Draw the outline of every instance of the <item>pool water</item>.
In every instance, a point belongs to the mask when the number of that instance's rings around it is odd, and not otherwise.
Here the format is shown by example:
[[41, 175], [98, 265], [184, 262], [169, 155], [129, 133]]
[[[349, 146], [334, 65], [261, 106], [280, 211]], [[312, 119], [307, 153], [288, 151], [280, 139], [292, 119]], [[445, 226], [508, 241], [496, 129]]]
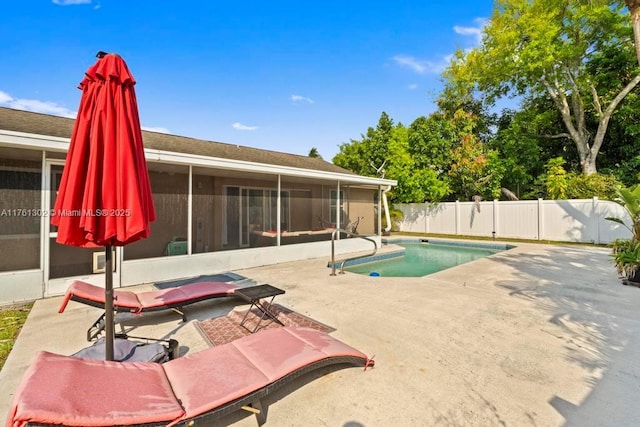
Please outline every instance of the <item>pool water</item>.
[[396, 244], [405, 248], [404, 256], [395, 256], [377, 261], [360, 263], [345, 266], [345, 271], [373, 276], [392, 277], [420, 277], [498, 253], [508, 248], [499, 248], [464, 245], [466, 246], [428, 243], [407, 243], [403, 242]]

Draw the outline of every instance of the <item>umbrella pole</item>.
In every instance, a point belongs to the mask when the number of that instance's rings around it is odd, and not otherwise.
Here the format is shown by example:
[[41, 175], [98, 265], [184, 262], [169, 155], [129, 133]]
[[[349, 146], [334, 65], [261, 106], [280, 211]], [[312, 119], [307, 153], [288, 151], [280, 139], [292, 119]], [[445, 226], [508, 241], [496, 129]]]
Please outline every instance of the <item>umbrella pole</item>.
[[114, 343], [115, 329], [113, 303], [113, 256], [112, 245], [107, 245], [105, 255], [105, 329], [106, 339], [105, 357], [107, 361], [112, 361], [114, 358]]

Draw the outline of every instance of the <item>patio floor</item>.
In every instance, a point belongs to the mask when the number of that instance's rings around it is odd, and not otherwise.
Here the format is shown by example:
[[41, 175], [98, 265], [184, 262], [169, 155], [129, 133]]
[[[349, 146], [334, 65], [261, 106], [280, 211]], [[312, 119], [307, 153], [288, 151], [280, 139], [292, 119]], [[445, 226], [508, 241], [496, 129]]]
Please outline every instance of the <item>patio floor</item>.
[[[637, 397], [640, 392], [640, 289], [621, 285], [610, 262], [608, 249], [516, 243], [517, 248], [422, 278], [386, 278], [347, 274], [330, 277], [326, 258], [234, 271], [258, 284], [269, 283], [287, 291], [274, 302], [336, 329], [330, 334], [376, 358], [376, 367], [367, 371], [351, 368], [331, 372], [325, 376], [310, 374], [272, 394], [264, 402], [268, 409], [267, 426], [323, 425], [352, 427], [361, 426], [422, 425], [439, 426], [493, 425], [542, 426], [637, 425], [640, 413]], [[5, 419], [16, 384], [38, 349], [68, 355], [88, 345], [85, 339], [86, 328], [100, 315], [99, 309], [72, 302], [63, 314], [56, 314], [61, 297], [37, 301], [0, 376], [0, 419]], [[198, 303], [186, 308], [189, 321], [183, 324], [178, 316], [168, 311], [127, 319], [124, 323], [132, 335], [178, 339], [182, 354], [202, 350], [208, 346], [193, 322], [228, 314], [232, 310], [247, 310], [236, 298]], [[224, 419], [224, 425], [256, 426], [254, 416], [241, 410]]]

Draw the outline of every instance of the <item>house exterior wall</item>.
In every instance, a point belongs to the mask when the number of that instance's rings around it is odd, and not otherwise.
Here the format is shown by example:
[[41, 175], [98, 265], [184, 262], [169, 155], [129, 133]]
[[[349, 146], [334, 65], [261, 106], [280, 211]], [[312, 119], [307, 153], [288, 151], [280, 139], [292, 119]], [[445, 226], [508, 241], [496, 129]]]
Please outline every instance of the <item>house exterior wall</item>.
[[[268, 235], [247, 242], [244, 246], [225, 245], [223, 236], [229, 225], [226, 210], [226, 189], [233, 186], [242, 189], [264, 189], [266, 195], [277, 193], [277, 176], [243, 174], [230, 177], [215, 169], [193, 174], [189, 185], [189, 165], [167, 165], [148, 160], [149, 174], [157, 220], [152, 223], [150, 237], [117, 249], [115, 287], [208, 274], [295, 260], [328, 256], [331, 252], [331, 226], [321, 222], [330, 218], [330, 192], [338, 187], [340, 183], [326, 180], [315, 183], [308, 178], [281, 177], [281, 190], [288, 194], [288, 215], [281, 219], [283, 233], [279, 240]], [[63, 294], [72, 280], [78, 279], [100, 285], [104, 282], [104, 273], [95, 271], [95, 260], [105, 252], [100, 248], [92, 249], [74, 247], [57, 244], [51, 232], [50, 219], [42, 214], [44, 203], [53, 206], [62, 165], [53, 165], [49, 175], [45, 159], [62, 160], [63, 155], [40, 150], [6, 149], [0, 140], [0, 252], [4, 258], [0, 263], [0, 305]], [[358, 228], [359, 233], [373, 233], [375, 221], [373, 200], [378, 187], [360, 188], [343, 185], [343, 208], [348, 220], [363, 217]], [[370, 249], [370, 243], [361, 239], [343, 239], [336, 242], [336, 255]], [[28, 209], [31, 215], [7, 214], [8, 209]], [[170, 248], [186, 248], [183, 241], [190, 241], [190, 247], [183, 252], [168, 254]], [[53, 190], [48, 190], [42, 185], [50, 177]]]
[[374, 199], [375, 193], [370, 190], [358, 188], [349, 188], [346, 199], [346, 207], [348, 214], [348, 220], [351, 222], [358, 221], [357, 232], [361, 234], [372, 234], [375, 232], [375, 228], [377, 221], [377, 217], [375, 209]]

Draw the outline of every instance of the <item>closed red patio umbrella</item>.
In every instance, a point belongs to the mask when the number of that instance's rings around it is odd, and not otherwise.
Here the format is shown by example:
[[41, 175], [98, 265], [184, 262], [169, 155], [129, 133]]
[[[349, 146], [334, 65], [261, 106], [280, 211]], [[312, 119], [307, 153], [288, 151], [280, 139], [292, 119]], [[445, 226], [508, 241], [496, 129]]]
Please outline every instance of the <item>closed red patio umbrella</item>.
[[119, 55], [99, 52], [97, 62], [86, 71], [85, 77], [78, 87], [82, 90], [81, 100], [70, 143], [52, 218], [52, 224], [58, 226], [56, 241], [62, 244], [83, 247], [105, 246], [105, 310], [106, 360], [113, 360], [113, 342], [114, 336], [112, 247], [125, 245], [150, 236], [150, 222], [156, 220], [144, 152], [142, 136], [134, 87], [136, 83], [125, 62]]

